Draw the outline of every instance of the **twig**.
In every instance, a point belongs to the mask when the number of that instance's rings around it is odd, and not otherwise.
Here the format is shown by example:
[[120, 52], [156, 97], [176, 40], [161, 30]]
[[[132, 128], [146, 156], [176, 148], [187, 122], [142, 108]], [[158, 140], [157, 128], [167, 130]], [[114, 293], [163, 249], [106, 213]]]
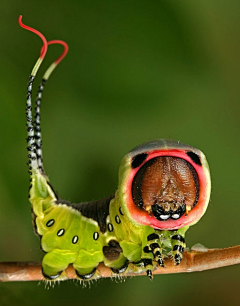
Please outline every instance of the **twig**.
[[[174, 265], [170, 258], [165, 260], [165, 268], [159, 267], [153, 272], [154, 275], [159, 274], [165, 274], [178, 273], [202, 271], [238, 264], [240, 263], [240, 245], [222, 249], [210, 249], [205, 252], [188, 251], [184, 252], [183, 260], [179, 266], [174, 266]], [[41, 264], [34, 262], [4, 262], [0, 264], [0, 282], [23, 281], [39, 281], [44, 279], [41, 270]], [[106, 267], [102, 264], [100, 264], [97, 269], [101, 278], [113, 277], [117, 275], [112, 273], [111, 269]], [[70, 265], [65, 271], [67, 276], [66, 279], [77, 279], [74, 268]], [[130, 271], [124, 274], [124, 276], [133, 276], [142, 275], [146, 273], [138, 273]]]

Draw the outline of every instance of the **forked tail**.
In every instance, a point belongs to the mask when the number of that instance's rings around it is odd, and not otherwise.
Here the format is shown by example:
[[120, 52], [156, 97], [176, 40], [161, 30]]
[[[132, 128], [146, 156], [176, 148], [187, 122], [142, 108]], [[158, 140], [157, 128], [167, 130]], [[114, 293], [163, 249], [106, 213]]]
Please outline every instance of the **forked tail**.
[[[39, 86], [39, 88], [37, 94], [35, 106], [35, 124], [34, 128], [35, 134], [36, 148], [36, 152], [38, 167], [42, 174], [43, 173], [44, 173], [43, 165], [42, 150], [42, 142], [41, 129], [40, 114], [40, 110], [42, 94], [46, 81], [48, 80], [51, 74], [56, 67], [62, 60], [66, 55], [68, 51], [68, 46], [64, 41], [60, 40], [54, 40], [47, 42], [48, 45], [55, 44], [60, 44], [64, 46], [64, 50], [62, 54], [52, 63], [46, 71]], [[43, 51], [44, 45], [41, 50], [42, 53]]]
[[[45, 84], [48, 79], [53, 71], [66, 55], [68, 51], [68, 45], [64, 41], [58, 40], [54, 40], [47, 42], [46, 38], [37, 30], [23, 24], [22, 21], [22, 16], [19, 16], [19, 25], [23, 28], [36, 34], [42, 39], [43, 45], [41, 49], [40, 56], [35, 65], [30, 75], [29, 80], [27, 87], [26, 117], [27, 121], [27, 139], [28, 161], [29, 173], [32, 178], [33, 173], [39, 172], [43, 174], [44, 172], [43, 168], [42, 153], [41, 125], [40, 122], [40, 108], [42, 93]], [[35, 122], [33, 122], [32, 109], [32, 86], [36, 75], [41, 64], [44, 59], [47, 52], [48, 46], [52, 44], [60, 44], [64, 46], [64, 50], [60, 57], [52, 63], [46, 71], [42, 79], [37, 95], [35, 111]]]

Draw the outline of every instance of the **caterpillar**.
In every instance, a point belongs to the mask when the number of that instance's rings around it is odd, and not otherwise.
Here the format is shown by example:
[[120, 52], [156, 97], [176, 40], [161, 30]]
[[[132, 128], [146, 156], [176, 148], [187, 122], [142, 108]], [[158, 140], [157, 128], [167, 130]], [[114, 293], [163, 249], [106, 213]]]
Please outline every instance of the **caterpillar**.
[[[131, 265], [137, 271], [144, 271], [149, 278], [153, 278], [152, 271], [157, 265], [164, 267], [164, 259], [170, 254], [176, 266], [181, 263], [185, 245], [185, 235], [188, 228], [198, 222], [205, 212], [209, 203], [211, 185], [209, 167], [204, 154], [198, 149], [174, 140], [161, 139], [145, 143], [135, 148], [125, 155], [120, 164], [118, 188], [114, 194], [104, 199], [76, 204], [63, 200], [55, 191], [45, 173], [43, 165], [40, 117], [40, 105], [44, 86], [53, 71], [69, 51], [66, 42], [56, 40], [48, 42], [40, 32], [22, 23], [22, 16], [19, 16], [19, 23], [21, 27], [34, 33], [42, 39], [43, 45], [40, 55], [30, 75], [27, 90], [26, 116], [27, 122], [28, 165], [30, 177], [29, 198], [31, 205], [34, 230], [41, 240], [41, 248], [45, 253], [42, 262], [42, 272], [45, 279], [54, 281], [66, 278], [65, 270], [71, 263], [76, 271], [76, 276], [81, 280], [89, 280], [98, 278], [99, 274], [97, 270], [98, 264], [102, 262], [112, 270], [113, 275], [124, 275]], [[32, 86], [38, 70], [51, 44], [61, 44], [65, 47], [62, 55], [50, 66], [44, 75], [38, 91], [35, 110], [35, 121], [32, 112]]]

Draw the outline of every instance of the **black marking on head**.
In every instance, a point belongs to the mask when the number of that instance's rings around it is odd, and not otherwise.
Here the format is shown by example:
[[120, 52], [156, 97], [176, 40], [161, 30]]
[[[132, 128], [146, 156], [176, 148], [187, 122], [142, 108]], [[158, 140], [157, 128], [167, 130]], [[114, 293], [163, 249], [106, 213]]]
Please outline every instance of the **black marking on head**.
[[64, 235], [65, 231], [63, 228], [61, 229], [57, 232], [57, 236], [61, 237], [62, 236]]
[[94, 273], [95, 275], [96, 268], [95, 268], [92, 270], [93, 271], [87, 274], [82, 274], [84, 275], [79, 274], [79, 273], [76, 269], [75, 271], [78, 277], [83, 280], [89, 280], [92, 276], [93, 278]]
[[121, 223], [121, 221], [118, 215], [116, 215], [115, 218], [116, 223], [119, 224]]
[[197, 154], [191, 151], [188, 151], [186, 154], [191, 158], [194, 163], [200, 166], [202, 165], [200, 158]]
[[123, 216], [124, 215], [122, 211], [122, 209], [123, 208], [119, 207], [119, 213]]
[[114, 231], [112, 230], [114, 229], [112, 224], [110, 223], [108, 223], [108, 231], [110, 232]]
[[[184, 214], [186, 210], [186, 208], [185, 204], [179, 206], [177, 210], [173, 211], [170, 209], [169, 211], [165, 211], [161, 205], [155, 204], [152, 207], [152, 212], [155, 218], [159, 220], [160, 221], [166, 221], [170, 218], [174, 220], [176, 220], [182, 217]], [[198, 197], [196, 197], [195, 201], [196, 203], [196, 198], [198, 201]]]
[[180, 251], [178, 252], [183, 253], [184, 249], [181, 245], [174, 245], [173, 250], [174, 251]]
[[128, 267], [129, 261], [127, 260], [122, 267], [118, 268], [111, 268], [112, 272], [117, 274], [122, 273], [124, 273]]
[[99, 233], [98, 232], [94, 232], [93, 235], [93, 239], [96, 240], [99, 238]]
[[185, 243], [185, 240], [183, 236], [182, 238], [182, 236], [178, 234], [173, 236], [172, 235], [171, 239], [181, 241], [179, 242]]
[[151, 234], [147, 237], [147, 239], [148, 241], [158, 239], [159, 237], [157, 234], [153, 233]]
[[139, 167], [144, 161], [147, 158], [148, 154], [146, 153], [142, 153], [140, 154], [139, 154], [133, 157], [131, 166], [132, 166], [133, 169]]
[[53, 219], [51, 219], [47, 221], [46, 225], [47, 227], [51, 227], [53, 224], [54, 226], [55, 220]]
[[75, 244], [77, 243], [79, 238], [78, 237], [76, 234], [72, 239], [72, 243]]

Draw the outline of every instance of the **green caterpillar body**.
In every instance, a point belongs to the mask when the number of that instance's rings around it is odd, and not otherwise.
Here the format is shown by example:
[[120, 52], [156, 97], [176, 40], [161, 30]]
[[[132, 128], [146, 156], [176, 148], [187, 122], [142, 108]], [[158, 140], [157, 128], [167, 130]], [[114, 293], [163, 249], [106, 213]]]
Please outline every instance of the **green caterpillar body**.
[[[72, 263], [78, 277], [83, 280], [87, 280], [100, 277], [97, 268], [102, 261], [106, 267], [110, 267], [113, 274], [126, 274], [130, 268], [137, 273], [145, 271], [151, 280], [154, 267], [158, 265], [164, 268], [164, 258], [170, 254], [175, 264], [180, 264], [185, 246], [185, 234], [189, 227], [197, 222], [205, 212], [209, 201], [210, 193], [210, 177], [208, 165], [205, 156], [200, 150], [176, 141], [162, 139], [146, 143], [132, 150], [123, 158], [119, 170], [119, 177], [118, 190], [110, 197], [96, 201], [77, 204], [73, 204], [60, 198], [53, 188], [43, 169], [40, 118], [40, 105], [43, 88], [45, 83], [54, 69], [67, 53], [67, 44], [61, 41], [53, 41], [47, 42], [44, 36], [38, 31], [23, 24], [20, 15], [19, 22], [22, 27], [35, 33], [43, 39], [43, 45], [40, 57], [33, 69], [29, 79], [26, 110], [27, 118], [29, 170], [30, 178], [29, 198], [32, 209], [33, 223], [35, 231], [41, 238], [41, 248], [46, 253], [42, 262], [42, 271], [45, 279], [58, 280], [66, 278], [64, 270]], [[54, 43], [63, 44], [65, 49], [63, 53], [47, 70], [40, 85], [36, 102], [35, 115], [36, 119], [33, 123], [31, 98], [33, 81], [49, 45]]]
[[[60, 276], [61, 272], [66, 269], [68, 265], [72, 263], [79, 278], [84, 279], [89, 279], [93, 277], [100, 262], [111, 268], [114, 273], [124, 273], [130, 263], [136, 266], [136, 272], [145, 269], [150, 278], [155, 262], [164, 267], [164, 255], [163, 250], [170, 250], [176, 264], [180, 263], [185, 245], [184, 237], [186, 230], [198, 219], [189, 220], [190, 214], [194, 213], [194, 209], [187, 215], [183, 215], [179, 218], [169, 220], [171, 227], [165, 222], [168, 220], [159, 220], [135, 205], [139, 211], [136, 215], [130, 214], [127, 205], [128, 190], [126, 183], [134, 170], [136, 158], [142, 158], [138, 148], [124, 158], [120, 167], [119, 176], [119, 188], [115, 195], [108, 198], [93, 202], [76, 204], [72, 204], [59, 198], [45, 176], [38, 171], [32, 176], [32, 185], [30, 191], [30, 200], [33, 209], [35, 230], [41, 237], [41, 247], [46, 254], [43, 259], [42, 265], [45, 278], [54, 279]], [[175, 141], [159, 140], [142, 146], [145, 154], [151, 157], [152, 151], [154, 155], [162, 153], [165, 159], [166, 154], [171, 154], [173, 148], [178, 148], [177, 152], [191, 152], [200, 156], [203, 173], [208, 178], [209, 173], [204, 155], [198, 150]], [[209, 197], [210, 184], [207, 184], [208, 191], [198, 195], [198, 203], [203, 198]], [[181, 228], [174, 228], [173, 224], [178, 223], [182, 217]], [[146, 214], [154, 225], [146, 225]], [[138, 167], [142, 168], [146, 163], [145, 159]], [[206, 201], [201, 212], [203, 214], [206, 208]], [[139, 217], [139, 221], [134, 220], [133, 215]], [[158, 227], [154, 222], [160, 223]]]

